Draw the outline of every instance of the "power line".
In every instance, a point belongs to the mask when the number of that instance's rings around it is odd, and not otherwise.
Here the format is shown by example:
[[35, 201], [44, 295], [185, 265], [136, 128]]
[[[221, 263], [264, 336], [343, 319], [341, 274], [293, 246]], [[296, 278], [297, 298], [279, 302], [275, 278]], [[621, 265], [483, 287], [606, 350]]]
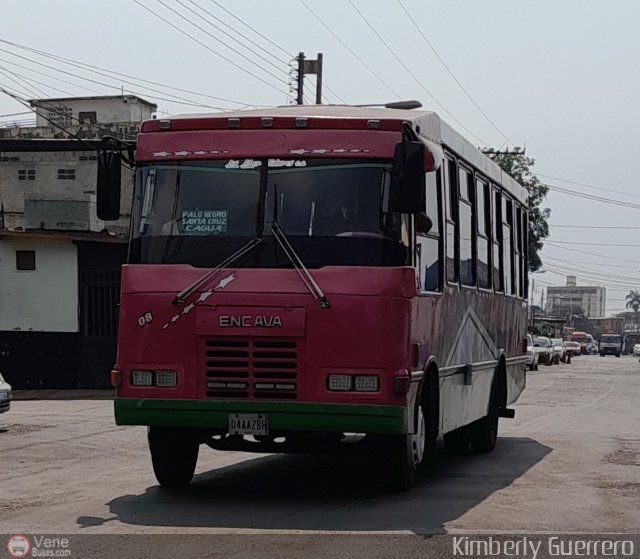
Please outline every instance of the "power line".
[[[203, 17], [185, 4], [180, 0], [174, 0], [179, 4], [192, 13], [197, 17], [199, 17], [204, 21], [224, 35], [241, 45], [253, 54], [278, 71], [287, 72], [282, 67], [275, 64], [270, 60], [264, 57], [259, 53], [244, 44], [229, 33], [219, 26], [213, 23], [208, 18]], [[196, 6], [211, 17], [219, 21], [220, 21], [217, 17], [207, 10], [199, 5], [193, 0], [189, 0], [191, 4]], [[255, 45], [255, 43], [249, 38], [242, 34], [239, 34], [245, 39]], [[282, 64], [287, 64], [283, 62], [276, 57], [275, 58]], [[257, 45], [262, 50], [270, 54], [261, 47]]]
[[[157, 95], [153, 95], [154, 98], [184, 105], [221, 109], [218, 107], [213, 107], [209, 105], [186, 100], [183, 98], [166, 92], [162, 94], [173, 98], [168, 98]], [[59, 68], [52, 68], [57, 72], [108, 88], [112, 89], [121, 90], [121, 86], [112, 85], [75, 74]], [[11, 55], [28, 61], [34, 64], [48, 68], [50, 68], [50, 66], [4, 49], [0, 48], [0, 51], [5, 52]], [[92, 71], [93, 73], [102, 75], [111, 80], [115, 79], [108, 75], [97, 71]], [[140, 84], [124, 81], [139, 88]], [[144, 95], [146, 94], [128, 90], [132, 93], [139, 95]], [[151, 87], [141, 86], [144, 88], [154, 91]]]
[[454, 74], [422, 30], [418, 25], [407, 9], [403, 4], [401, 0], [397, 0], [400, 6], [410, 20], [425, 42], [435, 55], [452, 78], [461, 89], [466, 96], [495, 130], [511, 145], [515, 145], [498, 127], [479, 105], [473, 98], [467, 90]]
[[[570, 262], [573, 264], [579, 264], [591, 266], [605, 267], [618, 268], [628, 269], [631, 267], [627, 265], [621, 265], [605, 264], [593, 262], [576, 261], [572, 260]], [[567, 259], [560, 259], [545, 255], [544, 260], [554, 260], [560, 263], [567, 263]]]
[[452, 114], [442, 103], [438, 101], [432, 93], [428, 90], [411, 70], [395, 52], [356, 6], [352, 0], [348, 0], [349, 3], [361, 18], [398, 62], [409, 74], [423, 91], [446, 113], [462, 128], [478, 141], [482, 144], [489, 145], [488, 143], [482, 140]]
[[544, 245], [549, 245], [553, 247], [562, 249], [567, 251], [580, 253], [603, 258], [608, 259], [631, 263], [635, 265], [640, 265], [640, 260], [632, 260], [610, 256], [599, 253], [595, 253], [574, 248], [570, 248], [560, 245], [555, 245], [553, 241], [545, 240]]
[[631, 203], [613, 199], [582, 193], [556, 186], [542, 183], [548, 188], [553, 191], [577, 197], [584, 199], [617, 206], [633, 209], [640, 209], [640, 204]]
[[553, 242], [557, 244], [563, 244], [589, 246], [597, 246], [620, 247], [640, 247], [640, 244], [613, 243], [604, 243], [584, 242], [570, 241], [562, 240], [558, 240], [554, 239]]
[[[90, 151], [96, 151], [96, 147], [90, 144], [81, 138], [66, 129], [45, 115], [32, 108], [34, 112], [48, 122], [53, 126], [59, 129], [73, 138], [82, 144], [89, 147]], [[0, 92], [2, 92], [9, 96], [24, 106], [29, 107], [27, 100], [15, 94], [0, 86]]]
[[602, 187], [571, 180], [550, 176], [539, 173], [536, 173], [536, 175], [545, 178], [576, 185], [583, 186], [587, 188], [620, 194], [627, 196], [637, 197], [637, 194], [630, 193], [625, 191], [610, 189]]
[[299, 1], [323, 27], [353, 56], [354, 56], [359, 63], [364, 67], [394, 95], [399, 99], [403, 97], [396, 91], [381, 77], [360, 57], [322, 20], [308, 5], [304, 0]]
[[588, 229], [599, 229], [603, 230], [607, 229], [616, 230], [635, 230], [640, 229], [640, 226], [609, 226], [587, 225], [580, 225], [558, 224], [549, 224], [550, 227], [563, 228]]
[[[230, 59], [216, 51], [195, 37], [191, 33], [186, 32], [176, 25], [163, 17], [140, 2], [140, 0], [134, 0], [134, 2], [181, 33], [202, 46], [214, 54], [245, 73], [258, 80], [280, 93], [283, 93], [279, 88], [266, 80], [258, 76], [234, 62]], [[155, 0], [159, 3], [179, 17], [192, 25], [216, 41], [222, 44], [243, 58], [259, 68], [279, 81], [285, 82], [267, 70], [265, 70], [252, 60], [233, 48], [228, 46], [208, 32], [166, 4], [161, 0]]]
[[[120, 79], [123, 77], [158, 86], [163, 88], [190, 94], [223, 102], [247, 106], [254, 106], [245, 102], [228, 99], [165, 84], [112, 70], [56, 55], [30, 47], [2, 39], [0, 39], [0, 43], [33, 53], [46, 58], [58, 61], [77, 68], [113, 79], [109, 74], [113, 74]], [[125, 82], [157, 92], [164, 93], [161, 91], [152, 89], [142, 85], [131, 82]], [[24, 59], [33, 62], [31, 59], [26, 58]], [[14, 56], [18, 56], [8, 51], [4, 52], [9, 52]], [[102, 73], [107, 72], [108, 74]]]
[[209, 0], [232, 17], [245, 26], [268, 42], [273, 46], [277, 48], [283, 52], [286, 56], [290, 58], [294, 58], [293, 54], [287, 51], [279, 45], [274, 42], [268, 37], [264, 35], [260, 32], [238, 17], [222, 5], [216, 0]]

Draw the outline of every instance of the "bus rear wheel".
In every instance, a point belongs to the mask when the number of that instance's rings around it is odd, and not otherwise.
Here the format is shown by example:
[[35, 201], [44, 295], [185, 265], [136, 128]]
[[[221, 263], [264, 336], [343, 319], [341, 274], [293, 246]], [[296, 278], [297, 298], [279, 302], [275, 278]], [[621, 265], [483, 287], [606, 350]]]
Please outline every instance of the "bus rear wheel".
[[443, 443], [448, 453], [455, 454], [462, 454], [468, 452], [470, 441], [470, 431], [468, 426], [464, 426], [447, 433], [443, 434]]
[[157, 427], [149, 427], [148, 434], [148, 440], [155, 477], [162, 487], [183, 487], [188, 485], [192, 479], [195, 471], [199, 450], [199, 444], [193, 437], [189, 431], [185, 429]]
[[471, 448], [475, 453], [488, 453], [493, 451], [496, 445], [498, 432], [499, 409], [498, 408], [498, 392], [499, 380], [495, 379], [493, 383], [491, 392], [488, 415], [481, 419], [476, 421], [469, 426], [469, 432]]

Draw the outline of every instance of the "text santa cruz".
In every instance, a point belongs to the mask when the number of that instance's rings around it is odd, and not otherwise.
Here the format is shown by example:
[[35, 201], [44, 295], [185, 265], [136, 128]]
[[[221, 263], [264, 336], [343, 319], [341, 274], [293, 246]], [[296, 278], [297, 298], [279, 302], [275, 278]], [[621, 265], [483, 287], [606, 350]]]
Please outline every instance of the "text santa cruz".
[[247, 328], [257, 327], [266, 328], [279, 328], [283, 326], [281, 317], [276, 315], [258, 315], [254, 316], [250, 315], [222, 315], [218, 317], [218, 323], [219, 327], [224, 328], [240, 327]]

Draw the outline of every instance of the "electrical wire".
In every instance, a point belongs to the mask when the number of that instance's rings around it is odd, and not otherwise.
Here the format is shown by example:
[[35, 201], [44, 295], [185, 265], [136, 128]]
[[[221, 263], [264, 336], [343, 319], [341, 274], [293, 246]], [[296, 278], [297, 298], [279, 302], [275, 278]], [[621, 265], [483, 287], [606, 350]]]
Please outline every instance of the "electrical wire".
[[454, 74], [436, 49], [416, 22], [402, 2], [401, 0], [396, 0], [427, 45], [435, 55], [452, 78], [471, 102], [478, 110], [487, 121], [508, 143], [508, 144], [515, 145], [500, 129], [473, 98], [467, 90]]
[[600, 257], [604, 259], [617, 260], [617, 261], [628, 262], [636, 265], [640, 265], [640, 260], [632, 260], [606, 255], [600, 253], [596, 253], [573, 248], [569, 248], [561, 245], [555, 245], [553, 241], [549, 240], [544, 241], [545, 246], [549, 245], [550, 246], [568, 251]]
[[637, 194], [632, 193], [625, 191], [620, 190], [610, 189], [603, 187], [588, 184], [581, 182], [550, 176], [539, 173], [536, 173], [536, 175], [545, 178], [576, 185], [596, 190], [614, 193], [621, 194], [626, 196], [637, 197]]
[[640, 229], [640, 226], [608, 226], [586, 225], [580, 225], [558, 224], [549, 224], [550, 227], [561, 228], [589, 229], [614, 230], [636, 230]]
[[617, 206], [633, 209], [640, 209], [640, 204], [628, 202], [582, 193], [556, 186], [543, 183], [542, 184], [550, 189], [550, 190], [564, 194], [573, 196], [584, 199]]
[[450, 112], [422, 83], [413, 72], [395, 52], [363, 14], [357, 7], [352, 0], [347, 0], [352, 7], [358, 14], [365, 23], [377, 37], [396, 60], [409, 74], [417, 84], [446, 114], [470, 135], [482, 144], [486, 145], [490, 145], [476, 135]]
[[[183, 98], [166, 92], [162, 94], [170, 96], [170, 98], [157, 95], [152, 95], [156, 99], [163, 100], [183, 105], [208, 108], [221, 110], [225, 110], [224, 108], [216, 107], [202, 103], [186, 100]], [[57, 72], [70, 76], [111, 89], [122, 90], [122, 86], [113, 85], [86, 77], [80, 76], [71, 72], [58, 68], [52, 68]], [[50, 66], [4, 49], [0, 48], [0, 51], [30, 62], [37, 65], [47, 68], [51, 68]], [[139, 88], [139, 84], [125, 81], [124, 82]], [[137, 95], [142, 96], [146, 94], [128, 90]], [[109, 79], [114, 80], [116, 79], [104, 74], [103, 75]], [[142, 87], [153, 91], [153, 89], [143, 85]], [[102, 72], [93, 71], [93, 73], [100, 74]]]
[[553, 239], [554, 244], [563, 244], [583, 246], [597, 246], [620, 247], [640, 247], [640, 244], [615, 243], [602, 243], [570, 241]]
[[[109, 74], [117, 76], [119, 81], [123, 77], [158, 86], [163, 88], [199, 96], [217, 101], [245, 106], [255, 106], [244, 102], [211, 95], [191, 90], [168, 85], [163, 83], [138, 77], [82, 62], [57, 55], [44, 51], [2, 39], [0, 39], [0, 43], [33, 53], [46, 58], [61, 62], [88, 72], [109, 77], [115, 80]], [[149, 88], [148, 90], [167, 94], [165, 92]], [[136, 83], [133, 83], [136, 87], [147, 87]], [[32, 59], [25, 59], [30, 61]], [[125, 81], [125, 83], [132, 83]]]
[[[176, 25], [145, 6], [138, 0], [134, 0], [135, 3], [167, 23], [172, 27], [204, 47], [211, 52], [247, 74], [281, 93], [283, 92], [276, 86], [239, 65], [234, 62], [230, 59], [219, 53], [189, 33], [186, 32]], [[176, 10], [167, 5], [163, 0], [155, 0], [160, 4], [173, 13], [212, 39], [224, 46], [278, 81], [287, 85], [287, 82], [281, 79], [270, 71], [263, 68], [251, 59], [225, 43], [204, 29]]]
[[[241, 45], [250, 52], [278, 71], [287, 72], [282, 66], [278, 66], [255, 50], [245, 45], [222, 28], [214, 23], [209, 19], [199, 14], [181, 1], [182, 0], [173, 0], [218, 31], [232, 40]], [[217, 19], [217, 17], [207, 10], [199, 5], [193, 0], [187, 0], [192, 4], [211, 17]], [[253, 41], [244, 35], [240, 35], [245, 39], [255, 45]], [[286, 65], [286, 63], [276, 57], [275, 58], [281, 64]], [[258, 44], [257, 46], [262, 50], [264, 50]]]
[[[45, 115], [32, 108], [33, 111], [39, 116], [48, 122], [53, 126], [59, 129], [70, 136], [72, 139], [76, 140], [82, 144], [89, 147], [90, 151], [96, 151], [96, 147], [90, 144], [85, 140], [79, 137], [63, 127]], [[14, 99], [14, 100], [27, 107], [30, 107], [27, 100], [16, 94], [9, 91], [4, 87], [0, 85], [0, 92], [4, 93]]]
[[399, 99], [403, 97], [396, 91], [382, 78], [360, 57], [336, 34], [328, 26], [308, 5], [304, 0], [299, 0], [300, 2], [323, 27], [364, 67], [394, 95]]

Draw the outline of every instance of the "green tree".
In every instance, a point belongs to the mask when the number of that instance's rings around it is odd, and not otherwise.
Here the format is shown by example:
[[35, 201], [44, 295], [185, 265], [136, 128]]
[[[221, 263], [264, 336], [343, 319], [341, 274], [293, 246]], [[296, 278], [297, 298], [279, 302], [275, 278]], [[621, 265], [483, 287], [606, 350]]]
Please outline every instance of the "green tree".
[[549, 234], [548, 220], [551, 214], [550, 208], [543, 208], [542, 204], [548, 192], [548, 187], [539, 181], [537, 177], [530, 171], [536, 160], [526, 156], [524, 148], [516, 147], [512, 150], [504, 152], [489, 148], [483, 152], [489, 157], [528, 191], [529, 221], [528, 250], [528, 262], [530, 271], [536, 271], [543, 265], [539, 253], [543, 246], [543, 241]]
[[626, 304], [626, 308], [631, 308], [634, 312], [634, 321], [637, 325], [638, 321], [638, 313], [640, 309], [640, 291], [630, 290], [629, 294], [626, 295], [625, 299], [627, 300]]

